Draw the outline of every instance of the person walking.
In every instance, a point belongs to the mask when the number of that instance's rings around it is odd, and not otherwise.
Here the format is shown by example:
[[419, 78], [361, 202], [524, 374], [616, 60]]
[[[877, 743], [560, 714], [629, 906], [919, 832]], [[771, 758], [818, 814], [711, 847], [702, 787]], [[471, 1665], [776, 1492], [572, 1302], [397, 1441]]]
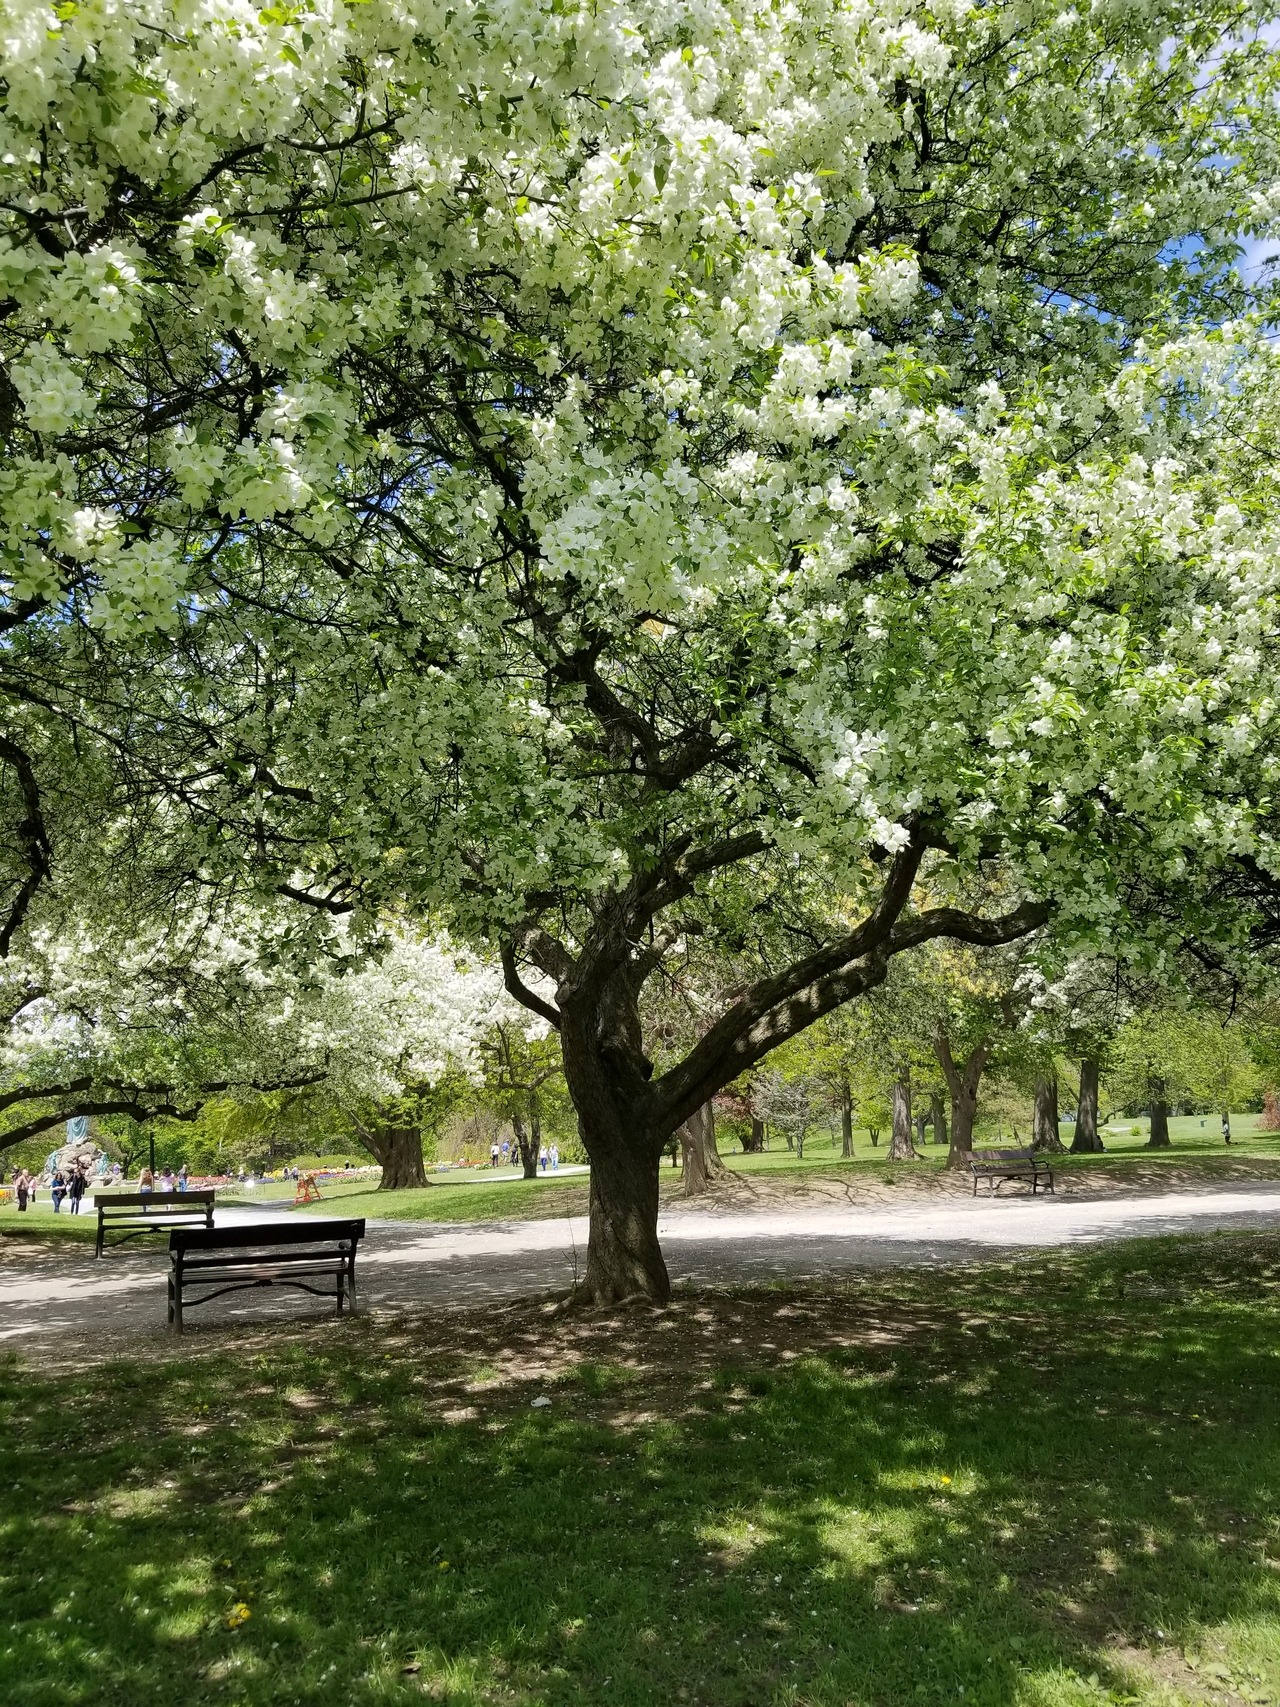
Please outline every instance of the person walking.
[[54, 1172], [51, 1182], [51, 1193], [54, 1212], [59, 1214], [63, 1200], [66, 1195], [67, 1188], [66, 1181], [60, 1169]]
[[139, 1194], [147, 1196], [152, 1195], [154, 1188], [154, 1177], [150, 1168], [143, 1167], [139, 1177]]
[[27, 1207], [30, 1183], [26, 1170], [20, 1170], [15, 1180], [15, 1191], [17, 1199], [17, 1207], [20, 1212], [25, 1212]]
[[495, 1169], [499, 1166], [500, 1148], [496, 1140], [491, 1145], [490, 1158], [491, 1168]]
[[544, 1145], [540, 1148], [539, 1159], [539, 1165], [544, 1174], [547, 1169], [549, 1162], [549, 1154], [546, 1146]]
[[[177, 1178], [177, 1189], [179, 1193], [185, 1193], [188, 1188], [188, 1171], [185, 1162], [180, 1165]], [[293, 1177], [297, 1178], [297, 1171], [295, 1168]]]
[[559, 1155], [558, 1144], [553, 1142], [550, 1148], [550, 1161], [551, 1171], [558, 1171], [559, 1161]]
[[78, 1166], [72, 1171], [68, 1187], [69, 1213], [76, 1215], [80, 1214], [81, 1204], [87, 1182], [83, 1169]]

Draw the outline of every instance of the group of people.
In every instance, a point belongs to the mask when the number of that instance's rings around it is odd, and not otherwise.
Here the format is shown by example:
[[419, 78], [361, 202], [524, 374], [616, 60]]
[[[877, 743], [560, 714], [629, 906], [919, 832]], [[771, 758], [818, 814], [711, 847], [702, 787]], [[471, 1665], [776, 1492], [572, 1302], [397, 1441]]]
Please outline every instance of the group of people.
[[[89, 1176], [83, 1164], [69, 1164], [64, 1167], [56, 1167], [48, 1178], [51, 1202], [55, 1213], [60, 1213], [65, 1202], [69, 1213], [78, 1214], [84, 1194], [89, 1184]], [[187, 1167], [184, 1163], [176, 1173], [167, 1167], [157, 1177], [150, 1168], [143, 1168], [139, 1176], [138, 1192], [145, 1196], [156, 1192], [186, 1192], [188, 1185]], [[12, 1186], [18, 1210], [25, 1211], [38, 1200], [38, 1193], [45, 1176], [22, 1168], [14, 1177]], [[121, 1177], [120, 1165], [116, 1162], [111, 1175], [112, 1183], [118, 1182]], [[4, 1174], [0, 1171], [0, 1184]]]
[[[50, 1196], [55, 1213], [60, 1212], [64, 1201], [69, 1204], [69, 1213], [78, 1214], [83, 1196], [88, 1185], [88, 1176], [82, 1166], [55, 1169], [50, 1181]], [[12, 1183], [18, 1209], [25, 1212], [29, 1202], [35, 1203], [42, 1177], [21, 1168]]]
[[186, 1192], [188, 1185], [187, 1164], [183, 1163], [175, 1175], [172, 1169], [167, 1167], [161, 1172], [158, 1182], [151, 1168], [143, 1168], [140, 1174], [138, 1190], [141, 1195], [150, 1195], [158, 1188], [162, 1192]]
[[[500, 1145], [496, 1138], [491, 1146], [490, 1157], [490, 1165], [494, 1168], [517, 1163], [519, 1159], [519, 1147], [509, 1139], [504, 1138]], [[558, 1170], [560, 1157], [557, 1143], [552, 1143], [549, 1148], [545, 1143], [539, 1148], [539, 1166], [542, 1172]]]

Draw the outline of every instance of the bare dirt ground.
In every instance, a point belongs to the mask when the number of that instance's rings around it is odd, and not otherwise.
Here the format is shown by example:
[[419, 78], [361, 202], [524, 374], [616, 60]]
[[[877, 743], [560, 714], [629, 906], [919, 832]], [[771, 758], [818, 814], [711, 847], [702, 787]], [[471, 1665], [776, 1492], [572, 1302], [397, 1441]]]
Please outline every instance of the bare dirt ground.
[[[677, 1288], [816, 1280], [867, 1270], [961, 1265], [996, 1260], [1022, 1250], [1225, 1228], [1275, 1230], [1280, 1224], [1280, 1180], [1247, 1176], [1182, 1186], [1168, 1167], [1157, 1167], [1151, 1180], [1094, 1176], [1071, 1175], [1058, 1195], [1033, 1197], [1017, 1186], [998, 1196], [972, 1198], [967, 1183], [935, 1175], [907, 1177], [902, 1184], [820, 1177], [802, 1183], [739, 1178], [710, 1200], [666, 1200], [659, 1225], [668, 1266]], [[108, 1253], [100, 1263], [82, 1246], [7, 1240], [0, 1242], [0, 1350], [12, 1350], [42, 1366], [240, 1342], [254, 1323], [333, 1320], [321, 1301], [281, 1290], [247, 1292], [220, 1299], [192, 1318], [181, 1343], [165, 1333], [165, 1252], [162, 1244]], [[585, 1260], [586, 1218], [570, 1215], [553, 1219], [477, 1224], [371, 1221], [358, 1264], [362, 1308], [378, 1317], [447, 1307], [450, 1314], [489, 1313], [516, 1300], [545, 1299], [567, 1290]], [[219, 1220], [274, 1219], [235, 1210], [219, 1212]]]

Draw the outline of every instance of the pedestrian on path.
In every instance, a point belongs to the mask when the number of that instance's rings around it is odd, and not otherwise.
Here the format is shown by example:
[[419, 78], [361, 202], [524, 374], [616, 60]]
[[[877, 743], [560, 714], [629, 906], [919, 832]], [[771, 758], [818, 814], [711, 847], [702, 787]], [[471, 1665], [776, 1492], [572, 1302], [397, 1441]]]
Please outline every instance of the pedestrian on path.
[[22, 1169], [17, 1176], [15, 1182], [15, 1188], [18, 1210], [24, 1212], [27, 1208], [28, 1197], [30, 1188], [30, 1181], [26, 1172]]
[[81, 1207], [81, 1202], [87, 1182], [86, 1177], [82, 1169], [77, 1166], [72, 1172], [68, 1187], [69, 1213], [78, 1215]]
[[67, 1190], [66, 1181], [60, 1169], [56, 1170], [52, 1176], [51, 1185], [51, 1193], [54, 1212], [59, 1213]]
[[142, 1168], [139, 1179], [139, 1194], [148, 1196], [152, 1194], [154, 1187], [154, 1178], [150, 1168]]

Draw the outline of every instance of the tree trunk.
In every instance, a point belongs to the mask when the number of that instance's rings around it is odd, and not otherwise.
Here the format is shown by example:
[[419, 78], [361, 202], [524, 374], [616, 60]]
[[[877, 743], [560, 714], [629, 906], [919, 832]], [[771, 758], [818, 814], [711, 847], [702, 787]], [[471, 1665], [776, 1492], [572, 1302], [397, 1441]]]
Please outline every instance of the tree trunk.
[[683, 1159], [684, 1195], [693, 1196], [708, 1193], [726, 1172], [716, 1144], [713, 1105], [708, 1101], [678, 1130]]
[[763, 1152], [764, 1146], [764, 1122], [754, 1114], [751, 1118], [751, 1128], [749, 1136], [742, 1140], [744, 1154], [758, 1154]]
[[1099, 1069], [1097, 1060], [1091, 1057], [1081, 1059], [1079, 1092], [1075, 1132], [1070, 1149], [1072, 1153], [1101, 1153], [1104, 1148], [1099, 1134], [1098, 1115]]
[[917, 1150], [923, 1149], [926, 1141], [924, 1135], [925, 1129], [929, 1116], [924, 1112], [918, 1109], [913, 1116], [916, 1130], [915, 1139]]
[[841, 1089], [841, 1113], [842, 1159], [853, 1158], [853, 1109], [851, 1093], [848, 1084], [844, 1083]]
[[892, 1135], [887, 1157], [888, 1161], [904, 1161], [918, 1158], [912, 1142], [912, 1128], [910, 1089], [909, 1081], [904, 1075], [896, 1079], [893, 1086], [892, 1109]]
[[954, 1061], [948, 1036], [940, 1031], [935, 1038], [935, 1051], [950, 1091], [951, 1107], [951, 1131], [947, 1167], [956, 1170], [967, 1167], [973, 1144], [973, 1132], [976, 1115], [978, 1090], [983, 1070], [990, 1051], [990, 1039], [983, 1039], [974, 1049], [961, 1069]]
[[1147, 1148], [1165, 1148], [1171, 1145], [1168, 1127], [1168, 1105], [1163, 1093], [1162, 1083], [1152, 1100], [1150, 1112], [1150, 1130]]
[[1058, 1082], [1054, 1072], [1038, 1076], [1035, 1083], [1032, 1136], [1032, 1145], [1035, 1150], [1055, 1154], [1064, 1152], [1059, 1129]]
[[362, 1140], [383, 1170], [378, 1190], [392, 1190], [426, 1187], [429, 1183], [426, 1177], [423, 1158], [421, 1129], [415, 1126], [406, 1127], [376, 1125], [362, 1129]]
[[670, 1281], [657, 1235], [659, 1152], [642, 1143], [622, 1141], [603, 1145], [589, 1134], [584, 1122], [583, 1137], [591, 1164], [589, 1209], [590, 1223], [586, 1268], [573, 1293], [574, 1304], [613, 1305], [639, 1298], [663, 1305], [670, 1299]]
[[512, 1116], [513, 1132], [524, 1179], [532, 1179], [537, 1177], [537, 1165], [540, 1134], [537, 1121], [532, 1135], [527, 1131], [522, 1116], [517, 1113]]
[[873, 1148], [878, 1147], [880, 1136], [880, 1128], [874, 1125], [868, 1126], [868, 1136]]
[[947, 1132], [944, 1099], [940, 1092], [931, 1093], [931, 1117], [935, 1144], [945, 1144], [947, 1140]]

